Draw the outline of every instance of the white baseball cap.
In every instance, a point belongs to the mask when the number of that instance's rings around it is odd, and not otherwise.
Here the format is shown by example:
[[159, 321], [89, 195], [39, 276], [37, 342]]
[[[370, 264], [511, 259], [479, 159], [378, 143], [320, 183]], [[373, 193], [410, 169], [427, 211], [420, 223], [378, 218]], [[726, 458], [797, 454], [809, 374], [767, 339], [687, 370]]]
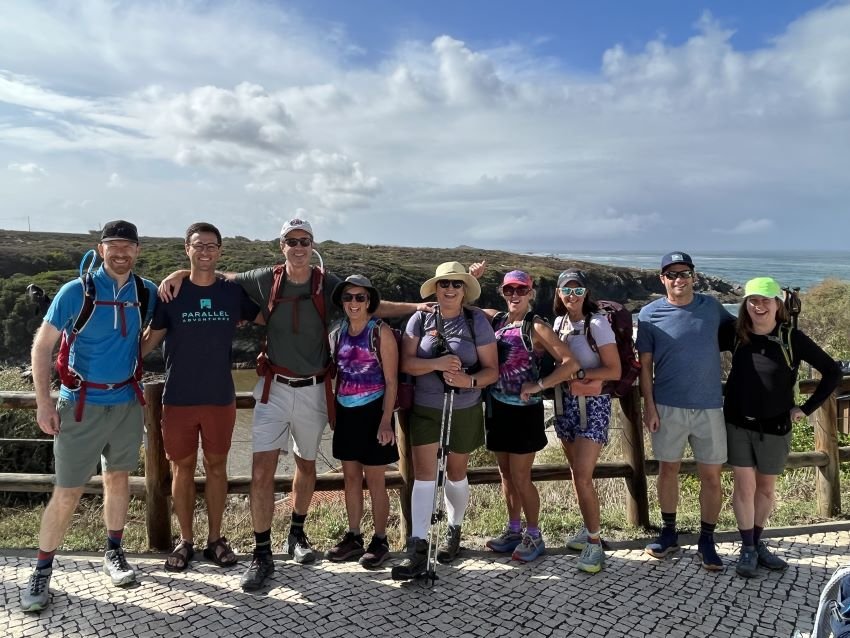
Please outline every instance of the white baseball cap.
[[299, 218], [293, 218], [283, 224], [280, 234], [280, 238], [285, 238], [289, 233], [295, 230], [302, 230], [306, 232], [313, 238], [313, 232], [311, 224], [307, 221]]

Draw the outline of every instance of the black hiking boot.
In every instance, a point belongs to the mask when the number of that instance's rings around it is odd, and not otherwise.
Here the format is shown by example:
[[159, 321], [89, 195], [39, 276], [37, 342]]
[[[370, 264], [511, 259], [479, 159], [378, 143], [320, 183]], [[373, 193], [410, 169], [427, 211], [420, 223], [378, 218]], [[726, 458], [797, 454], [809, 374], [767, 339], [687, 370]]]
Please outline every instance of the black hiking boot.
[[411, 580], [425, 573], [427, 568], [427, 561], [428, 541], [415, 537], [410, 537], [407, 543], [407, 554], [405, 559], [399, 565], [392, 567], [391, 574], [393, 580]]
[[438, 549], [436, 557], [437, 561], [444, 564], [450, 563], [456, 558], [460, 551], [461, 530], [461, 526], [448, 525], [445, 538], [445, 544], [441, 545]]
[[251, 563], [247, 570], [243, 573], [240, 583], [243, 591], [255, 591], [262, 588], [267, 578], [273, 574], [275, 570], [273, 559], [271, 552], [255, 552]]
[[325, 558], [332, 561], [337, 562], [360, 558], [365, 553], [363, 536], [349, 531], [344, 535], [343, 539], [332, 548], [325, 552]]

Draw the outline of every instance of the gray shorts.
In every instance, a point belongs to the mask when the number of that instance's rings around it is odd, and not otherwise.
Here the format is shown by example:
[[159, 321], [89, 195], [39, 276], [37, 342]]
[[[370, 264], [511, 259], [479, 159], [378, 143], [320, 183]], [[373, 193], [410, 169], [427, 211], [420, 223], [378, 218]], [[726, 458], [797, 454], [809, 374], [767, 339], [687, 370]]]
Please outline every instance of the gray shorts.
[[253, 413], [253, 452], [279, 450], [287, 454], [290, 434], [294, 443], [293, 452], [303, 460], [316, 460], [323, 433], [328, 422], [327, 407], [324, 385], [320, 383], [315, 385], [296, 388], [275, 381], [271, 381], [268, 404], [260, 403], [265, 379], [260, 378], [252, 393], [256, 401]]
[[86, 402], [81, 422], [74, 421], [75, 402], [60, 398], [56, 405], [60, 418], [60, 430], [54, 439], [54, 449], [56, 485], [60, 487], [73, 488], [84, 486], [96, 470], [99, 459], [104, 471], [135, 471], [139, 465], [139, 454], [143, 433], [143, 411], [137, 400], [115, 405], [99, 405]]
[[727, 423], [726, 426], [729, 464], [736, 467], [753, 467], [760, 473], [766, 475], [779, 475], [784, 471], [787, 458], [791, 448], [791, 432], [785, 435], [763, 434]]
[[692, 409], [672, 407], [658, 404], [657, 409], [660, 422], [659, 430], [651, 434], [652, 445], [654, 456], [657, 460], [667, 462], [680, 462], [683, 456], [686, 443], [690, 444], [695, 460], [700, 463], [709, 464], [724, 464], [727, 459], [727, 445], [725, 421], [722, 408], [710, 409]]

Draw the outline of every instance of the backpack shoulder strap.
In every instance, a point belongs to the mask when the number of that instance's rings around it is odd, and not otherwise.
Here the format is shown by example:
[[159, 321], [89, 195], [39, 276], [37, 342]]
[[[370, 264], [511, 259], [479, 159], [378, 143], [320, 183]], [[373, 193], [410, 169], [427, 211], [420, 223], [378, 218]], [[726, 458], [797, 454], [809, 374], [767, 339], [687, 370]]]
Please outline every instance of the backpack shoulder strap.
[[541, 318], [530, 309], [526, 314], [523, 320], [521, 330], [521, 337], [526, 350], [530, 352], [533, 350], [533, 338], [532, 333], [534, 321]]
[[778, 333], [779, 337], [779, 343], [783, 351], [783, 353], [790, 368], [796, 370], [799, 366], [799, 362], [795, 359], [792, 341], [792, 333], [794, 332], [794, 328], [789, 323], [780, 325]]
[[491, 326], [495, 331], [501, 328], [508, 314], [507, 312], [501, 311], [495, 314], [491, 319]]
[[375, 354], [379, 362], [381, 362], [381, 329], [384, 322], [379, 318], [375, 317], [369, 320], [370, 327], [369, 342], [370, 351]]
[[311, 270], [311, 296], [314, 304], [323, 323], [325, 322], [326, 316], [325, 300], [323, 292], [324, 276], [324, 271], [320, 268], [313, 267]]
[[285, 280], [285, 264], [280, 264], [273, 267], [273, 276], [272, 285], [269, 294], [267, 306], [262, 309], [262, 311], [266, 324], [268, 324], [269, 319], [276, 306], [276, 303]]
[[473, 345], [477, 344], [476, 340], [475, 325], [475, 312], [470, 308], [464, 305], [462, 308], [464, 316], [469, 328]]
[[593, 316], [592, 314], [586, 314], [584, 322], [584, 333], [590, 347], [593, 352], [598, 354], [598, 346], [592, 333], [591, 327], [591, 323]]
[[148, 316], [150, 296], [150, 292], [144, 283], [143, 279], [135, 273], [133, 273], [135, 283], [137, 299], [140, 305], [141, 330], [143, 330], [149, 318]]
[[82, 275], [79, 278], [83, 293], [83, 299], [80, 311], [77, 316], [74, 322], [71, 333], [74, 337], [85, 328], [93, 313], [95, 307], [96, 295], [96, 288], [93, 276], [88, 272]]

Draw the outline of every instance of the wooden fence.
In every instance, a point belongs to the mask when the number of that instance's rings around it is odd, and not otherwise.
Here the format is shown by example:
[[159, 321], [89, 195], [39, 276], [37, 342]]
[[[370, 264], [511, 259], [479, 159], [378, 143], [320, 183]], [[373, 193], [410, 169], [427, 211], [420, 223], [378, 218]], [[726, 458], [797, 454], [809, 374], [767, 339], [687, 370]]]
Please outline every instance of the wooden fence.
[[[146, 522], [148, 545], [153, 550], [168, 551], [172, 545], [170, 505], [170, 471], [164, 452], [160, 425], [163, 383], [148, 383], [145, 387], [145, 426], [146, 430], [145, 473], [144, 477], [130, 477], [130, 494], [146, 499]], [[645, 458], [639, 391], [635, 387], [630, 395], [616, 402], [621, 424], [623, 460], [619, 462], [600, 462], [594, 472], [594, 479], [624, 478], [627, 488], [627, 517], [630, 524], [646, 528], [650, 525], [647, 477], [659, 474], [659, 462]], [[787, 464], [789, 468], [818, 467], [816, 491], [819, 516], [830, 518], [841, 513], [839, 462], [850, 461], [850, 447], [839, 447], [837, 435], [838, 404], [835, 393], [814, 414], [815, 450], [791, 453]], [[387, 487], [399, 489], [403, 515], [402, 534], [408, 537], [410, 528], [410, 495], [413, 484], [413, 471], [406, 419], [401, 417], [398, 439], [400, 453], [399, 470], [386, 472]], [[52, 492], [54, 478], [53, 474], [26, 474], [0, 473], [0, 492]], [[565, 464], [533, 465], [532, 476], [534, 481], [568, 480], [572, 478], [569, 466]], [[34, 409], [36, 405], [34, 393], [0, 392], [0, 409]], [[500, 480], [497, 466], [469, 469], [468, 476], [470, 484], [497, 484]], [[342, 473], [327, 473], [317, 476], [316, 491], [340, 491], [345, 487]], [[230, 476], [227, 491], [232, 494], [246, 494], [250, 491], [251, 476]], [[278, 475], [275, 479], [275, 491], [292, 492], [292, 476]], [[237, 393], [236, 405], [239, 410], [253, 408], [254, 400], [249, 392]], [[94, 476], [85, 487], [85, 493], [102, 494], [103, 486], [101, 476]], [[679, 474], [696, 474], [696, 464], [693, 459], [684, 459]], [[800, 381], [800, 393], [811, 394], [817, 381]], [[845, 376], [836, 394], [850, 393], [850, 376]], [[205, 477], [195, 477], [199, 494], [205, 489]], [[38, 439], [38, 444], [52, 439]]]

